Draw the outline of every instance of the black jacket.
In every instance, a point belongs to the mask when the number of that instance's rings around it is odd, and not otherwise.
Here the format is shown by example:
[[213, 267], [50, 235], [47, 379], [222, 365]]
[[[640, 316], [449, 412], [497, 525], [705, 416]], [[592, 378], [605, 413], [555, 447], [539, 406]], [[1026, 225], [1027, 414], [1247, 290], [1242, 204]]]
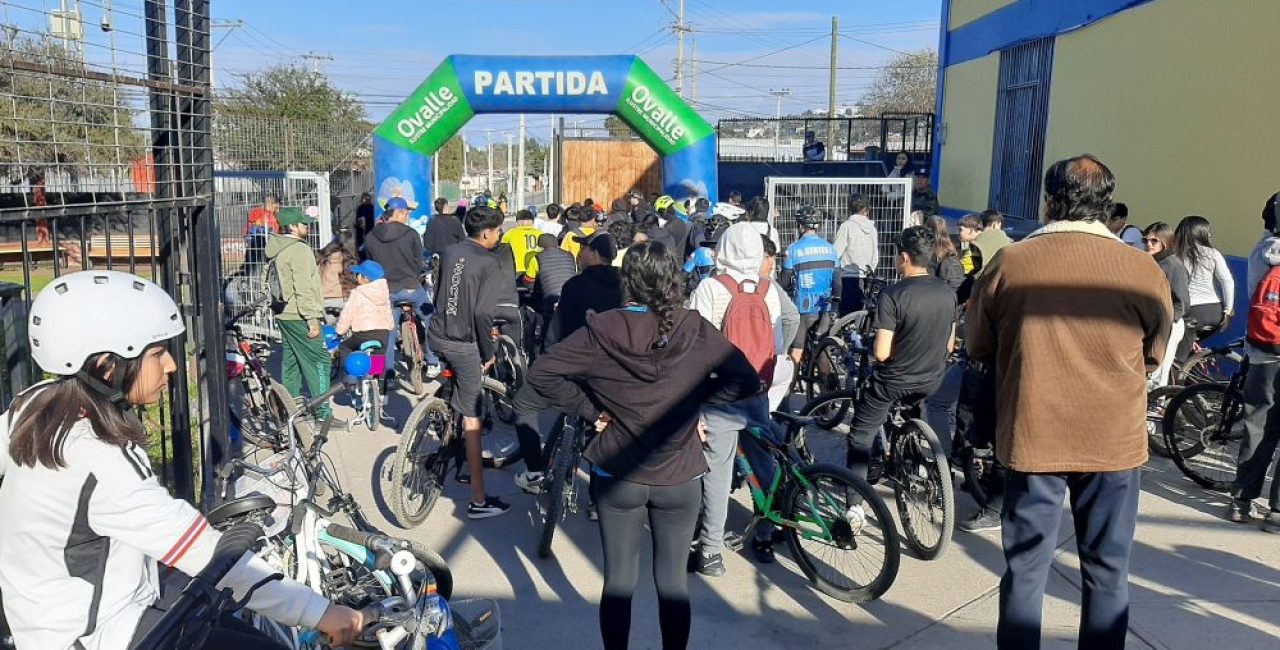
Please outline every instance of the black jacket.
[[436, 309], [430, 321], [429, 332], [431, 339], [462, 343], [474, 343], [478, 345], [482, 360], [488, 360], [494, 357], [494, 346], [492, 334], [493, 320], [498, 312], [498, 304], [503, 294], [503, 285], [512, 285], [512, 276], [501, 272], [499, 260], [492, 252], [470, 239], [447, 248], [441, 257], [440, 278], [435, 299]]
[[588, 310], [600, 313], [621, 307], [623, 303], [620, 269], [607, 264], [588, 267], [564, 285], [554, 319], [545, 338], [549, 344], [564, 340], [586, 324]]
[[619, 212], [609, 212], [606, 216], [604, 226], [606, 228], [611, 225], [619, 222], [632, 223], [632, 217], [630, 213], [625, 211]]
[[697, 312], [678, 309], [673, 312], [674, 326], [664, 347], [656, 347], [658, 322], [653, 313], [621, 309], [589, 316], [585, 326], [568, 339], [544, 352], [532, 366], [527, 380], [532, 388], [556, 407], [592, 421], [604, 410], [613, 417], [608, 427], [589, 444], [583, 455], [615, 477], [648, 485], [675, 485], [694, 479], [708, 469], [696, 431], [699, 412], [704, 405], [729, 403], [760, 393], [760, 378], [744, 355]]
[[1154, 256], [1157, 262], [1166, 275], [1172, 292], [1173, 317], [1174, 321], [1182, 319], [1189, 304], [1189, 274], [1181, 259], [1171, 251], [1166, 250]]
[[437, 214], [430, 219], [422, 237], [423, 246], [428, 254], [441, 254], [454, 244], [467, 240], [464, 226], [455, 215]]
[[422, 242], [417, 233], [408, 225], [394, 221], [387, 221], [375, 227], [366, 240], [366, 251], [369, 258], [383, 266], [390, 293], [423, 288], [420, 279], [423, 269]]
[[545, 304], [546, 300], [558, 301], [565, 285], [577, 272], [576, 260], [572, 254], [560, 248], [548, 248], [537, 253], [538, 272], [535, 283], [534, 292], [536, 298]]

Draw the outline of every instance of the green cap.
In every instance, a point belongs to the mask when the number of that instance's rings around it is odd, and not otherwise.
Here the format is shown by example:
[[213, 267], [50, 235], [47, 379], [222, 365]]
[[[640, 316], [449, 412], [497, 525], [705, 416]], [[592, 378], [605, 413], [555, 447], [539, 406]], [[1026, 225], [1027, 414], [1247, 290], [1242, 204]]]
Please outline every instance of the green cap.
[[291, 225], [307, 223], [308, 224], [315, 223], [317, 220], [309, 216], [300, 208], [294, 207], [285, 207], [280, 210], [277, 215], [277, 220], [281, 227], [286, 227]]

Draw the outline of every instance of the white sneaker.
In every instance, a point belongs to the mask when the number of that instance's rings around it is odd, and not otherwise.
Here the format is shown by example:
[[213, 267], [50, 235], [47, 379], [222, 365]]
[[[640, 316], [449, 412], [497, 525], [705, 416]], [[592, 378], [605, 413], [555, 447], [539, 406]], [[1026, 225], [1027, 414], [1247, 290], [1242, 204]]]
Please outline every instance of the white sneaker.
[[438, 364], [426, 364], [425, 375], [427, 379], [434, 379], [439, 377], [442, 372], [442, 365]]
[[543, 489], [543, 485], [546, 480], [545, 474], [540, 472], [530, 472], [526, 471], [514, 475], [514, 481], [519, 488], [527, 493], [536, 495], [541, 493]]

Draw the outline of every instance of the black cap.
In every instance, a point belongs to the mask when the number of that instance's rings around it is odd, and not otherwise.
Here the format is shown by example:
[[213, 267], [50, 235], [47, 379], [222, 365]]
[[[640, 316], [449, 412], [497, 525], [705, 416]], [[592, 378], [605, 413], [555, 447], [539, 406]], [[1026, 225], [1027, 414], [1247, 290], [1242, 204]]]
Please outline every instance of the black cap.
[[930, 174], [929, 169], [925, 168], [917, 168], [914, 172], [914, 176], [924, 177], [928, 177]]
[[589, 247], [599, 255], [606, 261], [611, 262], [617, 256], [618, 250], [617, 242], [613, 235], [603, 230], [599, 230], [584, 238], [578, 238], [583, 245]]
[[615, 212], [625, 212], [630, 206], [628, 200], [625, 198], [618, 198], [613, 200], [611, 207], [611, 210]]

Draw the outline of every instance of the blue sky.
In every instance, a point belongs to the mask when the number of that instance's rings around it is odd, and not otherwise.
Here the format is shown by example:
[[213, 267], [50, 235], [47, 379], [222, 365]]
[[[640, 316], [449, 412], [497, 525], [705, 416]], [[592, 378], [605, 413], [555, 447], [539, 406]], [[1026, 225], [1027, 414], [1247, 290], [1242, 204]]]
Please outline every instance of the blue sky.
[[[334, 57], [319, 62], [338, 86], [364, 99], [371, 119], [381, 119], [448, 54], [638, 54], [665, 78], [673, 78], [676, 43], [672, 29], [677, 0], [382, 0], [358, 2], [347, 0], [220, 0], [213, 3], [214, 20], [245, 20], [244, 28], [214, 30], [215, 60], [220, 84], [233, 82], [234, 76], [276, 61], [309, 61], [298, 56], [310, 52]], [[686, 20], [695, 31], [686, 38], [686, 57], [692, 55], [692, 42], [697, 41], [698, 108], [710, 120], [748, 115], [773, 115], [777, 105], [770, 89], [787, 88], [794, 94], [784, 102], [784, 113], [827, 107], [831, 15], [840, 16], [839, 64], [837, 103], [855, 103], [877, 75], [874, 66], [883, 65], [895, 52], [937, 47], [940, 0], [869, 1], [865, 0], [686, 0]], [[467, 129], [511, 130], [516, 116], [478, 116]], [[531, 133], [543, 140], [550, 132], [549, 116], [529, 116]]]

